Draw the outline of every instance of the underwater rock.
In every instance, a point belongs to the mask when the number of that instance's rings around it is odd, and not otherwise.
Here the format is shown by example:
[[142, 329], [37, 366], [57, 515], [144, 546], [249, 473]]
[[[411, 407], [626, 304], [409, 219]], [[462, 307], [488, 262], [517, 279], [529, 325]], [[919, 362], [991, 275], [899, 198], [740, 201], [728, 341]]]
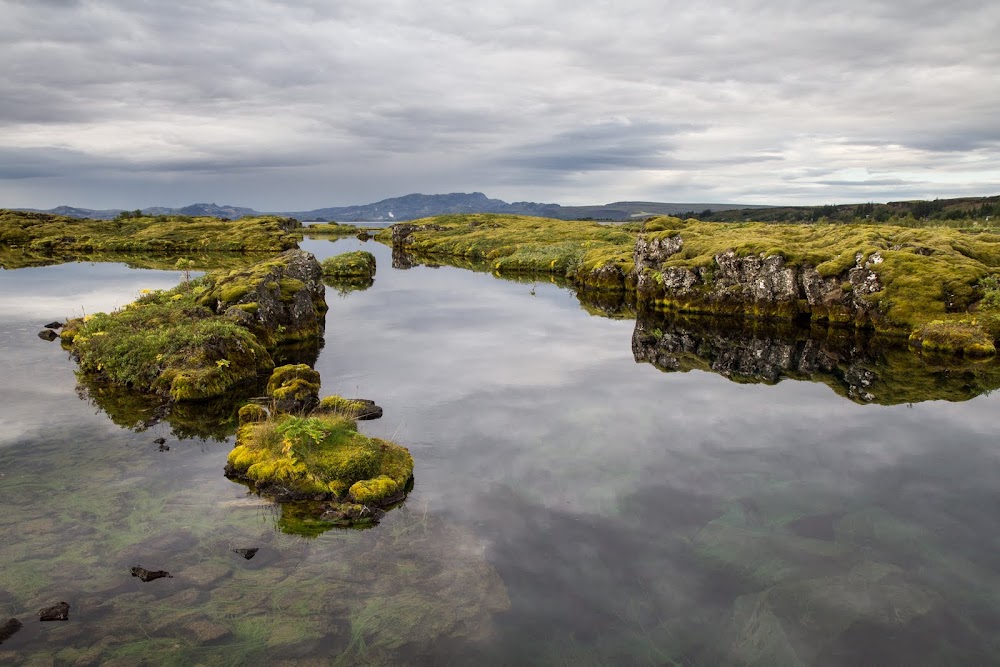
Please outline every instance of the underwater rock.
[[152, 581], [161, 578], [172, 578], [172, 575], [168, 572], [162, 570], [156, 571], [151, 571], [141, 567], [138, 566], [130, 568], [131, 575], [140, 579], [141, 581], [146, 582]]
[[50, 329], [58, 329], [63, 327], [63, 323], [62, 323], [58, 321], [53, 321], [48, 324], [44, 325], [45, 328]]
[[2, 643], [15, 634], [23, 625], [17, 618], [11, 618], [2, 625], [0, 625], [0, 643]]
[[164, 444], [160, 444], [158, 447], [158, 451], [162, 452], [169, 451], [170, 447], [169, 446]]
[[250, 322], [240, 315], [239, 322], [246, 325], [267, 347], [282, 342], [308, 339], [321, 336], [325, 328], [325, 315], [327, 308], [322, 268], [314, 255], [301, 250], [291, 250], [242, 270], [211, 274], [206, 277], [207, 290], [199, 298], [198, 303], [221, 315], [235, 307], [251, 316]]
[[258, 546], [253, 548], [235, 548], [231, 550], [235, 553], [247, 560], [249, 560], [253, 558], [259, 550]]
[[314, 412], [319, 413], [335, 413], [348, 415], [357, 420], [372, 420], [382, 418], [384, 409], [376, 405], [374, 401], [368, 399], [348, 398], [337, 396], [329, 396], [322, 399]]
[[59, 338], [59, 334], [54, 331], [50, 329], [44, 329], [38, 333], [38, 337], [44, 340], [52, 341]]
[[162, 437], [157, 437], [153, 442], [154, 444], [161, 445], [165, 444], [166, 440]]
[[51, 607], [42, 609], [39, 612], [39, 620], [44, 622], [47, 621], [68, 621], [70, 605], [65, 602], [61, 602]]

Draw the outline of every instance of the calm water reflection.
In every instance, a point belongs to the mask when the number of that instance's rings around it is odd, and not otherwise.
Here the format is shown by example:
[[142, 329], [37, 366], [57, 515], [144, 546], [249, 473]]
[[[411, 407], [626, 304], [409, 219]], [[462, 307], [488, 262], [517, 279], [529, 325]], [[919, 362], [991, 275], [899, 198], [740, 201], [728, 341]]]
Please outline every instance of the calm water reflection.
[[[759, 333], [756, 346], [661, 321], [593, 318], [569, 291], [546, 283], [522, 284], [448, 267], [393, 270], [388, 247], [351, 240], [305, 242], [319, 258], [361, 247], [377, 255], [379, 270], [371, 289], [338, 295], [331, 287], [325, 346], [317, 361], [325, 392], [374, 398], [386, 411], [383, 420], [363, 423], [365, 432], [406, 444], [414, 455], [416, 486], [407, 503], [372, 531], [330, 531], [310, 540], [276, 531], [277, 511], [221, 476], [229, 443], [177, 438], [167, 422], [138, 433], [121, 428], [76, 395], [73, 365], [61, 349], [34, 336], [48, 320], [129, 302], [140, 289], [173, 286], [180, 276], [113, 265], [66, 265], [1, 273], [0, 523], [11, 538], [0, 542], [0, 621], [17, 615], [26, 626], [0, 647], [0, 662], [203, 664], [464, 664], [474, 660], [487, 664], [986, 664], [999, 662], [1000, 590], [995, 554], [1000, 514], [997, 404], [984, 366], [966, 371], [965, 389], [929, 400], [944, 371], [917, 372], [899, 360], [861, 356], [874, 400], [842, 397], [851, 362], [828, 344], [823, 382], [805, 382], [803, 343]], [[33, 612], [62, 600], [73, 604], [69, 623], [39, 624]], [[142, 583], [127, 574], [132, 565], [172, 571], [174, 578]], [[240, 559], [231, 548], [261, 546], [253, 560]], [[166, 436], [171, 451], [159, 452], [152, 439]]]

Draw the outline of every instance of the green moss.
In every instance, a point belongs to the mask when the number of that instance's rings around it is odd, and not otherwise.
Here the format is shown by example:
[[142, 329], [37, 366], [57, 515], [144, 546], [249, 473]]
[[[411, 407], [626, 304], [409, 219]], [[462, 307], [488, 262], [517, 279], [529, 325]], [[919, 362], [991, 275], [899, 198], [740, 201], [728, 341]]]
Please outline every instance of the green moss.
[[228, 457], [227, 474], [250, 481], [265, 492], [274, 486], [310, 498], [341, 498], [346, 489], [356, 501], [371, 504], [398, 494], [412, 477], [413, 459], [406, 449], [392, 443], [366, 436], [357, 431], [356, 422], [348, 416], [335, 414], [322, 414], [308, 417], [281, 415], [272, 420], [243, 423], [237, 433], [237, 444]]
[[[267, 394], [273, 397], [280, 398], [291, 391], [300, 391], [304, 389], [318, 393], [321, 381], [320, 374], [308, 365], [304, 364], [291, 364], [277, 367], [273, 371], [267, 383]], [[279, 393], [284, 394], [279, 397]]]
[[374, 277], [376, 270], [376, 261], [374, 255], [365, 251], [355, 251], [344, 253], [325, 259], [322, 263], [324, 277], [339, 278], [349, 278], [370, 279]]
[[353, 417], [370, 406], [363, 401], [348, 399], [335, 395], [324, 397], [320, 402], [318, 409], [323, 411], [348, 415]]
[[0, 210], [0, 244], [22, 247], [51, 253], [130, 252], [174, 253], [187, 252], [275, 252], [296, 247], [298, 236], [292, 231], [297, 224], [289, 219], [272, 216], [253, 217], [232, 221], [206, 217], [191, 218], [186, 216], [141, 216], [125, 220], [108, 221], [70, 218], [46, 214]]
[[238, 413], [240, 425], [265, 421], [268, 415], [265, 409], [256, 404], [248, 404], [241, 407]]
[[[712, 223], [667, 217], [621, 226], [488, 214], [441, 216], [413, 222], [417, 229], [395, 240], [400, 250], [430, 259], [443, 258], [455, 265], [458, 258], [475, 264], [488, 261], [490, 270], [501, 276], [547, 272], [564, 276], [581, 291], [632, 291], [636, 280], [632, 254], [640, 231], [649, 241], [681, 236], [684, 246], [649, 274], [662, 286], [663, 272], [672, 269], [698, 270], [704, 289], [683, 296], [660, 294], [655, 305], [696, 313], [794, 319], [804, 314], [832, 323], [872, 326], [884, 334], [903, 335], [918, 331], [932, 321], [960, 322], [981, 303], [988, 308], [1000, 300], [990, 295], [1000, 293], [988, 279], [1000, 270], [1000, 234], [943, 227], [915, 228], [873, 224], [802, 224]], [[821, 277], [849, 286], [848, 273], [860, 262], [877, 275], [881, 290], [853, 298], [871, 304], [865, 310], [827, 302], [810, 305], [805, 299], [773, 304], [748, 301], [740, 294], [729, 300], [710, 293], [717, 256], [732, 250], [737, 256], [780, 256], [788, 267], [814, 267]], [[988, 353], [994, 341], [963, 335], [941, 342], [931, 335], [930, 346], [978, 354]], [[382, 232], [377, 238], [385, 243], [392, 240], [392, 232]], [[997, 335], [983, 328], [989, 338]]]
[[357, 482], [350, 487], [349, 492], [350, 497], [356, 502], [362, 504], [371, 504], [380, 502], [387, 498], [396, 494], [399, 490], [399, 484], [389, 476], [381, 475], [376, 478]]
[[195, 303], [195, 290], [180, 287], [164, 292], [154, 292], [111, 314], [102, 313], [69, 321], [62, 341], [78, 359], [81, 372], [95, 379], [139, 390], [167, 395], [175, 401], [201, 400], [223, 394], [238, 384], [256, 380], [257, 373], [274, 367], [270, 355], [250, 332], [225, 318], [218, 317]]

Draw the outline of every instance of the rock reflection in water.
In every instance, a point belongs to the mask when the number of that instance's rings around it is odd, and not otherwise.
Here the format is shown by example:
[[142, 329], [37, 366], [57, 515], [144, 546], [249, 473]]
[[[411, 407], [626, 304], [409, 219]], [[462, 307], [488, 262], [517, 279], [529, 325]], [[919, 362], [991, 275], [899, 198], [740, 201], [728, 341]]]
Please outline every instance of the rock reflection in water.
[[881, 338], [853, 329], [809, 329], [789, 324], [721, 318], [672, 316], [664, 313], [644, 312], [638, 316], [632, 340], [632, 352], [637, 363], [648, 363], [665, 372], [700, 370], [716, 373], [737, 382], [774, 384], [785, 378], [825, 383], [838, 394], [856, 402], [889, 405], [935, 400], [966, 401], [1000, 386], [1000, 362], [920, 355], [909, 349], [903, 340]]

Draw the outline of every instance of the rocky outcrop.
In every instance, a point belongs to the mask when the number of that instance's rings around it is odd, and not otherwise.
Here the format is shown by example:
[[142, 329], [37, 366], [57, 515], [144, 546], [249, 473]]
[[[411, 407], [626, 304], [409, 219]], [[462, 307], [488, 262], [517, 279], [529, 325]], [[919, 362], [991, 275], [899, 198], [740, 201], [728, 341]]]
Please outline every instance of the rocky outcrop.
[[324, 333], [327, 307], [321, 266], [313, 255], [301, 250], [289, 250], [274, 258], [261, 262], [246, 269], [226, 274], [209, 276], [209, 288], [199, 299], [199, 303], [208, 307], [218, 314], [228, 314], [255, 333], [261, 340], [269, 344], [301, 340], [320, 336]]
[[447, 228], [434, 224], [426, 225], [402, 224], [396, 224], [391, 227], [392, 233], [391, 240], [393, 248], [401, 248], [414, 242], [411, 235], [415, 232], [426, 230], [440, 231]]
[[877, 251], [867, 257], [858, 252], [855, 265], [841, 276], [824, 277], [810, 264], [790, 264], [780, 255], [753, 254], [741, 256], [731, 249], [714, 255], [712, 264], [707, 266], [669, 265], [669, 260], [684, 247], [682, 235], [660, 237], [639, 237], [634, 250], [635, 282], [640, 302], [661, 302], [684, 311], [794, 318], [804, 316], [819, 320], [853, 323], [859, 325], [870, 323], [879, 315], [876, 305], [865, 297], [880, 291], [882, 287], [875, 267], [883, 261]]

